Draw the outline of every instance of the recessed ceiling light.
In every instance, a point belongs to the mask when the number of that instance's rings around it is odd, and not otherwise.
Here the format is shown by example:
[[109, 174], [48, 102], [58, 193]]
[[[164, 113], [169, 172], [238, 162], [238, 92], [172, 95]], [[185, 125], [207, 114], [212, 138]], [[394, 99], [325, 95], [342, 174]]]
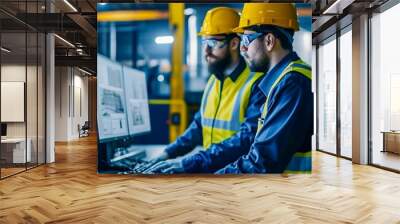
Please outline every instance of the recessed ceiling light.
[[65, 43], [73, 48], [75, 48], [75, 45], [74, 45], [70, 42], [60, 36], [56, 34], [53, 35]]
[[64, 0], [64, 1], [73, 11], [78, 12], [78, 11], [68, 0]]
[[3, 51], [7, 53], [10, 53], [12, 51], [4, 47], [1, 47], [1, 49], [0, 47], [1, 51]]

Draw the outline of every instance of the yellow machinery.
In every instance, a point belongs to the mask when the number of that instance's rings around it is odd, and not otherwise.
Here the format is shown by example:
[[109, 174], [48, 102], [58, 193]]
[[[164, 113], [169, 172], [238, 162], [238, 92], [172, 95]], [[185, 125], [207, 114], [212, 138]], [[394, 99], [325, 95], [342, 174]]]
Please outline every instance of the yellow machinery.
[[117, 22], [142, 21], [164, 19], [169, 19], [170, 29], [172, 32], [174, 39], [172, 46], [171, 63], [171, 78], [170, 82], [171, 96], [170, 100], [158, 99], [153, 99], [149, 101], [149, 104], [156, 105], [168, 105], [170, 109], [169, 112], [169, 138], [170, 142], [174, 141], [179, 135], [183, 133], [187, 125], [187, 107], [184, 98], [183, 64], [184, 48], [184, 30], [185, 26], [184, 19], [184, 3], [169, 3], [169, 12], [157, 10], [128, 10], [104, 12], [99, 12], [97, 15], [99, 22]]
[[[187, 125], [187, 111], [186, 104], [184, 100], [184, 88], [183, 75], [184, 33], [184, 3], [169, 3], [169, 19], [170, 27], [173, 33], [174, 39], [172, 50], [172, 58], [171, 62], [172, 66], [171, 79], [170, 81], [171, 85], [171, 92], [170, 115], [170, 125], [169, 129], [170, 135], [170, 142], [174, 141], [181, 133], [183, 133]], [[173, 122], [173, 117], [178, 117], [179, 122]]]

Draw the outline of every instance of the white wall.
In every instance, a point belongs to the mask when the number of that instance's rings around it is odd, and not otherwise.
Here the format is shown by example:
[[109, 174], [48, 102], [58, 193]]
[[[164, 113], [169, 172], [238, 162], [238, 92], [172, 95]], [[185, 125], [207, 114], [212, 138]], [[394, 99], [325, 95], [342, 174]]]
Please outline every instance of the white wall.
[[55, 109], [56, 128], [55, 139], [57, 141], [67, 141], [79, 138], [78, 137], [78, 124], [83, 125], [84, 122], [88, 120], [88, 78], [81, 72], [75, 68], [69, 67], [56, 67], [56, 78]]
[[68, 101], [69, 101], [68, 90], [70, 82], [70, 79], [68, 71], [69, 71], [67, 67], [56, 67], [55, 70], [55, 141], [68, 141], [68, 129], [69, 105]]
[[74, 84], [74, 105], [75, 105], [73, 109], [74, 113], [72, 113], [73, 117], [72, 122], [72, 126], [71, 135], [75, 137], [75, 138], [78, 137], [78, 130], [77, 128], [78, 124], [83, 125], [85, 121], [88, 121], [88, 77], [84, 76], [86, 77], [80, 76], [83, 74], [78, 71], [80, 75], [76, 75], [77, 70], [75, 70], [74, 81], [73, 86]]
[[[2, 65], [1, 68], [1, 81], [18, 81], [25, 82], [26, 69], [25, 65]], [[7, 123], [7, 137], [25, 137], [25, 122], [10, 122], [12, 123]], [[7, 108], [1, 108], [1, 110], [7, 110]]]
[[[2, 65], [1, 68], [2, 81], [20, 81], [25, 82], [25, 73], [26, 75], [25, 68], [26, 70], [25, 65]], [[29, 67], [28, 68], [29, 70]]]
[[[8, 82], [6, 81], [11, 81], [26, 82], [25, 78], [26, 74], [26, 69], [25, 65], [20, 65], [16, 64], [14, 65], [2, 65], [1, 68], [1, 81]], [[26, 122], [7, 122], [7, 136], [10, 137], [25, 137], [25, 130]], [[34, 68], [32, 66], [28, 66], [28, 74], [31, 74], [31, 72]], [[28, 97], [32, 96], [36, 96], [36, 91], [34, 94], [28, 92], [27, 95]], [[31, 119], [30, 114], [28, 114], [28, 120], [30, 121]], [[7, 110], [7, 108], [1, 108], [1, 110]], [[30, 102], [32, 101], [27, 99], [29, 103]]]
[[[26, 105], [22, 109], [24, 114], [26, 111], [26, 120], [23, 122], [7, 122], [7, 137], [12, 138], [25, 138], [26, 135], [29, 140], [31, 150], [32, 162], [36, 162], [37, 158], [39, 158], [39, 163], [44, 163], [44, 153], [45, 148], [44, 135], [45, 134], [44, 127], [45, 123], [44, 116], [44, 94], [45, 90], [43, 89], [44, 85], [43, 79], [44, 77], [41, 66], [34, 66], [22, 64], [3, 64], [1, 67], [1, 81], [4, 82], [24, 82], [26, 85]], [[10, 110], [10, 108], [1, 108], [2, 111], [6, 110]], [[38, 152], [40, 156], [36, 156]], [[6, 95], [1, 97], [7, 97]], [[6, 111], [9, 112], [13, 111]]]

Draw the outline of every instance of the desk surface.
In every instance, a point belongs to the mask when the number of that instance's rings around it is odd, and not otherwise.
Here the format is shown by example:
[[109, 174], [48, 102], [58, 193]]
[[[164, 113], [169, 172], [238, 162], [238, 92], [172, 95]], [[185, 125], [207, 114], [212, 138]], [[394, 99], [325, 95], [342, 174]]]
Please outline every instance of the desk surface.
[[[6, 139], [1, 139], [1, 143], [14, 143], [14, 144], [16, 143], [25, 142], [25, 138], [4, 138]], [[29, 141], [29, 138], [26, 140]]]
[[400, 134], [400, 131], [381, 131], [381, 133], [388, 134]]

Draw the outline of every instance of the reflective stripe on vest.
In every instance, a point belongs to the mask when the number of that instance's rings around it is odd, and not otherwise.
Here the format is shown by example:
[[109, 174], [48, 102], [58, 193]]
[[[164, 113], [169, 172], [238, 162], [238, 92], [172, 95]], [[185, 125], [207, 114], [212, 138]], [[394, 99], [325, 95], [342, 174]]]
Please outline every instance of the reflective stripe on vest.
[[[281, 74], [275, 81], [272, 86], [268, 94], [266, 101], [264, 105], [262, 114], [259, 120], [257, 133], [259, 132], [267, 115], [268, 111], [268, 104], [273, 90], [283, 78], [287, 74], [294, 71], [299, 73], [303, 75], [311, 80], [312, 75], [310, 66], [309, 66], [300, 59], [290, 63], [284, 70]], [[293, 156], [284, 172], [285, 173], [310, 173], [312, 164], [311, 157], [311, 149], [306, 152], [296, 152]]]
[[295, 153], [285, 170], [284, 173], [311, 173], [312, 165], [312, 158], [311, 151], [307, 151], [309, 152], [299, 152]]
[[225, 78], [221, 92], [221, 81], [214, 76], [210, 78], [205, 89], [203, 96], [200, 110], [201, 114], [203, 141], [203, 148], [208, 149], [211, 144], [218, 143], [230, 137], [240, 130], [240, 127], [245, 118], [245, 114], [253, 85], [264, 73], [251, 73], [247, 66], [234, 82], [229, 78]]

